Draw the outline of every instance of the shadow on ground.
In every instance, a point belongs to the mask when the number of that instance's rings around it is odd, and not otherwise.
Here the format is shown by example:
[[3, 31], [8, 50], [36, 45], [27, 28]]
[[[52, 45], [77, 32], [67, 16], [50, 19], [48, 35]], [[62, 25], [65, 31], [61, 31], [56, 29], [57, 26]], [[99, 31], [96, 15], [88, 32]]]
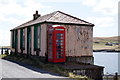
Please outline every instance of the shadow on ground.
[[[10, 56], [7, 56], [1, 59], [6, 60], [19, 65], [23, 67], [27, 68], [36, 72], [38, 72], [44, 74], [50, 74], [54, 76], [61, 76], [59, 74], [51, 72], [46, 71], [42, 69], [35, 67], [33, 67], [33, 65], [20, 62], [14, 60], [8, 59], [6, 58]], [[5, 80], [7, 79], [6, 77]], [[63, 77], [62, 75], [61, 77]], [[4, 79], [3, 78], [3, 80], [4, 80]]]

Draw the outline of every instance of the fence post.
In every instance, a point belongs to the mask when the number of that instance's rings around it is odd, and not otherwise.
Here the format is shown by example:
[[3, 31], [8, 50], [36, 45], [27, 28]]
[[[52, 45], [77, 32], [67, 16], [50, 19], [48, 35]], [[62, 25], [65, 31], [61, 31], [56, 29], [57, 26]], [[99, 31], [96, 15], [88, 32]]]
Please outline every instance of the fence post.
[[116, 71], [114, 78], [114, 80], [118, 80], [118, 73]]
[[3, 48], [1, 48], [1, 53], [3, 56]]

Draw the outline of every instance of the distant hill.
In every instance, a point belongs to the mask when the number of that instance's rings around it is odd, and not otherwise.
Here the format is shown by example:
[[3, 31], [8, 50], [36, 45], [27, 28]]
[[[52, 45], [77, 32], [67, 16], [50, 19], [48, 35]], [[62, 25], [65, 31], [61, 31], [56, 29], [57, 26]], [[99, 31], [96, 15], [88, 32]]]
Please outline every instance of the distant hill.
[[95, 37], [93, 38], [93, 42], [111, 42], [115, 43], [116, 42], [117, 44], [119, 39], [120, 41], [120, 36], [115, 36], [113, 37]]
[[[120, 51], [120, 42], [119, 42], [120, 40], [120, 36], [116, 36], [112, 37], [94, 37], [93, 40], [93, 50], [111, 50]], [[115, 43], [119, 43], [119, 44], [118, 45]]]
[[12, 48], [9, 46], [0, 46], [0, 48]]

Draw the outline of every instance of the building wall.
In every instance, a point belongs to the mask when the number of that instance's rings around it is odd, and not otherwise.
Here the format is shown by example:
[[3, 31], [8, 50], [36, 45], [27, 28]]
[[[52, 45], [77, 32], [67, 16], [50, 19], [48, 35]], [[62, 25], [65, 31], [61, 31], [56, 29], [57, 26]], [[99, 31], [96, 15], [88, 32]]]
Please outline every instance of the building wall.
[[18, 31], [18, 48], [17, 46], [18, 50], [18, 53], [21, 53], [20, 46], [20, 28]]
[[[94, 64], [93, 49], [92, 50], [93, 43], [92, 45], [93, 41], [92, 42], [93, 38], [93, 27], [86, 26], [70, 25], [66, 25], [65, 26], [64, 24], [60, 26], [64, 26], [66, 29], [66, 48], [65, 53], [66, 51], [66, 57], [67, 61], [73, 62], [77, 62], [88, 63]], [[47, 24], [47, 28], [53, 25], [51, 24]], [[56, 25], [60, 25], [58, 24], [53, 24]]]
[[92, 52], [92, 36], [93, 32], [92, 34], [93, 30], [92, 32], [92, 27], [78, 26], [73, 26], [69, 25], [64, 27], [66, 27], [66, 55], [69, 56], [92, 56], [93, 55]]
[[22, 53], [27, 54], [27, 28], [25, 28], [25, 50], [22, 51], [24, 52]]
[[48, 51], [46, 49], [47, 45], [47, 41], [45, 40], [47, 40], [46, 36], [47, 36], [46, 32], [47, 34], [46, 30], [46, 26], [47, 28], [46, 24], [42, 24], [41, 27], [41, 49], [40, 56], [45, 56], [45, 53]]
[[[92, 58], [93, 54], [92, 45], [93, 41], [92, 43], [93, 37], [93, 27], [86, 26], [70, 25], [64, 25], [63, 23], [62, 27], [63, 25], [66, 29], [66, 55], [70, 61], [71, 60], [74, 61], [74, 59], [78, 60], [76, 61], [81, 61], [91, 63], [93, 62], [93, 56]], [[45, 53], [47, 53], [47, 31], [49, 27], [53, 25], [54, 24], [41, 24], [41, 49], [40, 47], [41, 51], [39, 52], [39, 56], [45, 57]], [[31, 53], [32, 55], [36, 55], [36, 51], [34, 51], [34, 26], [31, 26]], [[27, 28], [25, 28], [25, 50], [22, 51], [24, 52], [22, 53], [27, 54]], [[18, 52], [21, 52], [20, 47], [20, 30], [18, 30]], [[14, 52], [14, 49], [11, 50]], [[74, 57], [74, 58], [70, 58], [73, 57]]]
[[[86, 26], [82, 26], [70, 25], [64, 25], [63, 23], [62, 27], [63, 25], [66, 29], [66, 56], [79, 56], [77, 57], [82, 56], [93, 56], [92, 43], [93, 43], [92, 39], [93, 41], [93, 27]], [[48, 24], [47, 27], [48, 25], [47, 29], [49, 26], [52, 26], [52, 24]], [[58, 25], [57, 23], [56, 25]]]
[[36, 55], [36, 52], [34, 50], [34, 26], [32, 26], [31, 29], [31, 53], [32, 55]]

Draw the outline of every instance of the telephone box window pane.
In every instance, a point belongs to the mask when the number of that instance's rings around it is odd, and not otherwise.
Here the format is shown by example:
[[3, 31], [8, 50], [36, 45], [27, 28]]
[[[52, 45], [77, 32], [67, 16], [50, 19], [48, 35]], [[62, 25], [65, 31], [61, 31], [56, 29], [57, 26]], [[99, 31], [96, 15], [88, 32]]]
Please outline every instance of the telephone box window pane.
[[63, 45], [63, 43], [57, 43], [57, 45]]
[[56, 40], [56, 42], [63, 42], [63, 40]]
[[63, 37], [58, 36], [57, 39], [63, 39]]
[[63, 56], [61, 55], [57, 55], [57, 58], [63, 58]]
[[62, 55], [64, 53], [60, 52], [57, 52], [57, 55]]
[[63, 29], [57, 29], [55, 30], [64, 31], [64, 29]]
[[51, 59], [52, 59], [52, 52], [49, 52], [49, 54], [48, 58]]
[[63, 46], [57, 45], [58, 50], [59, 49], [63, 48]]
[[63, 33], [57, 33], [57, 36], [63, 36]]
[[60, 52], [64, 50], [63, 49], [59, 49], [56, 51]]

